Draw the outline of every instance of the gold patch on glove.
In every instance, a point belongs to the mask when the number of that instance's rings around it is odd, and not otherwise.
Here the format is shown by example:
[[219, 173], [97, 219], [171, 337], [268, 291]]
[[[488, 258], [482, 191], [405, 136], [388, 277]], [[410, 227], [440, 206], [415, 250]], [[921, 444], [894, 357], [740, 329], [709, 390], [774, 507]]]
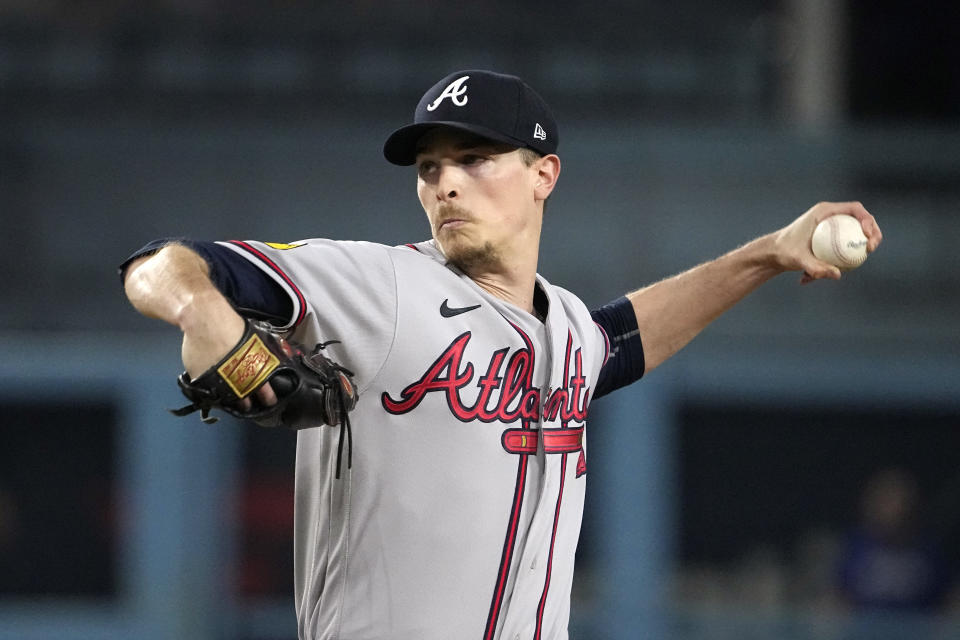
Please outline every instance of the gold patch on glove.
[[278, 367], [279, 359], [265, 346], [258, 334], [253, 334], [232, 356], [217, 369], [220, 376], [230, 387], [239, 398], [245, 397], [265, 382], [270, 375]]

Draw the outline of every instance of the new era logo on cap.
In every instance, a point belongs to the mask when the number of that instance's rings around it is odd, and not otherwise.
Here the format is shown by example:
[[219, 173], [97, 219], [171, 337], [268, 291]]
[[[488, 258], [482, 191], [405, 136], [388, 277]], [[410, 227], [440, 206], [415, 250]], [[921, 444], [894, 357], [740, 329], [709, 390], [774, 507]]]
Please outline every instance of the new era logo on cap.
[[452, 73], [438, 82], [423, 95], [415, 111], [413, 123], [397, 130], [388, 138], [384, 146], [384, 154], [389, 162], [400, 165], [413, 165], [416, 160], [417, 142], [430, 129], [441, 125], [457, 128], [512, 146], [529, 148], [541, 154], [555, 153], [558, 143], [557, 125], [545, 101], [519, 77], [482, 70], [470, 70]]

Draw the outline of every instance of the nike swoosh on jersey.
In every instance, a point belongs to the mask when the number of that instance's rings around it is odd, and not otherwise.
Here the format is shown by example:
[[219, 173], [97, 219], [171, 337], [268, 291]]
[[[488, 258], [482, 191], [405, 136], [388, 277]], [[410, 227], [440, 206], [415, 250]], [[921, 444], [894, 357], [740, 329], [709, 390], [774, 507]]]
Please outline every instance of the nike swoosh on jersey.
[[480, 307], [480, 304], [464, 307], [450, 307], [448, 303], [448, 299], [445, 299], [440, 307], [440, 313], [443, 317], [448, 318], [456, 316], [476, 309]]

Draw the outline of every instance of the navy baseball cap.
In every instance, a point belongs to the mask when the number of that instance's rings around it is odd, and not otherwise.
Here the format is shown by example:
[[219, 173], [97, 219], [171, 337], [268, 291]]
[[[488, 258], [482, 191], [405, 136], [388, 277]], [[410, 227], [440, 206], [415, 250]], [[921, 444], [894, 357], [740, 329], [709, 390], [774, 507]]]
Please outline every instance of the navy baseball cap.
[[450, 74], [431, 87], [423, 96], [417, 106], [412, 124], [402, 127], [389, 136], [383, 148], [384, 155], [388, 161], [397, 165], [407, 166], [415, 164], [418, 140], [429, 130], [439, 126], [447, 126], [467, 131], [498, 142], [531, 149], [543, 155], [555, 153], [559, 142], [557, 125], [545, 101], [528, 85], [518, 77], [484, 70], [465, 70]]

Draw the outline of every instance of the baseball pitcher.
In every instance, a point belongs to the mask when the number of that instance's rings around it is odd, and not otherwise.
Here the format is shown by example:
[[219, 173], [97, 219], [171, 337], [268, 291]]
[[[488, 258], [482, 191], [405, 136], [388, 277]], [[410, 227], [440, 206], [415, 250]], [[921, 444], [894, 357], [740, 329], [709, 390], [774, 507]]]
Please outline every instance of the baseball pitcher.
[[813, 257], [809, 238], [818, 221], [841, 212], [859, 219], [873, 252], [882, 240], [876, 221], [859, 203], [819, 203], [780, 231], [761, 236], [724, 256], [590, 310], [574, 295], [536, 272], [544, 205], [559, 179], [558, 128], [545, 101], [519, 77], [469, 69], [446, 76], [423, 95], [411, 123], [395, 131], [385, 142], [384, 155], [392, 164], [416, 167], [418, 196], [431, 230], [430, 240], [396, 246], [309, 238], [294, 242], [157, 240], [139, 250], [121, 266], [126, 295], [139, 312], [176, 325], [183, 333], [181, 388], [189, 403], [178, 413], [198, 412], [209, 421], [221, 410], [268, 425], [297, 429], [295, 550], [296, 613], [300, 639], [567, 639], [573, 569], [589, 465], [586, 430], [589, 407], [599, 397], [635, 381], [679, 350], [710, 322], [768, 279], [787, 270], [804, 271], [803, 281], [840, 277], [840, 270]]

